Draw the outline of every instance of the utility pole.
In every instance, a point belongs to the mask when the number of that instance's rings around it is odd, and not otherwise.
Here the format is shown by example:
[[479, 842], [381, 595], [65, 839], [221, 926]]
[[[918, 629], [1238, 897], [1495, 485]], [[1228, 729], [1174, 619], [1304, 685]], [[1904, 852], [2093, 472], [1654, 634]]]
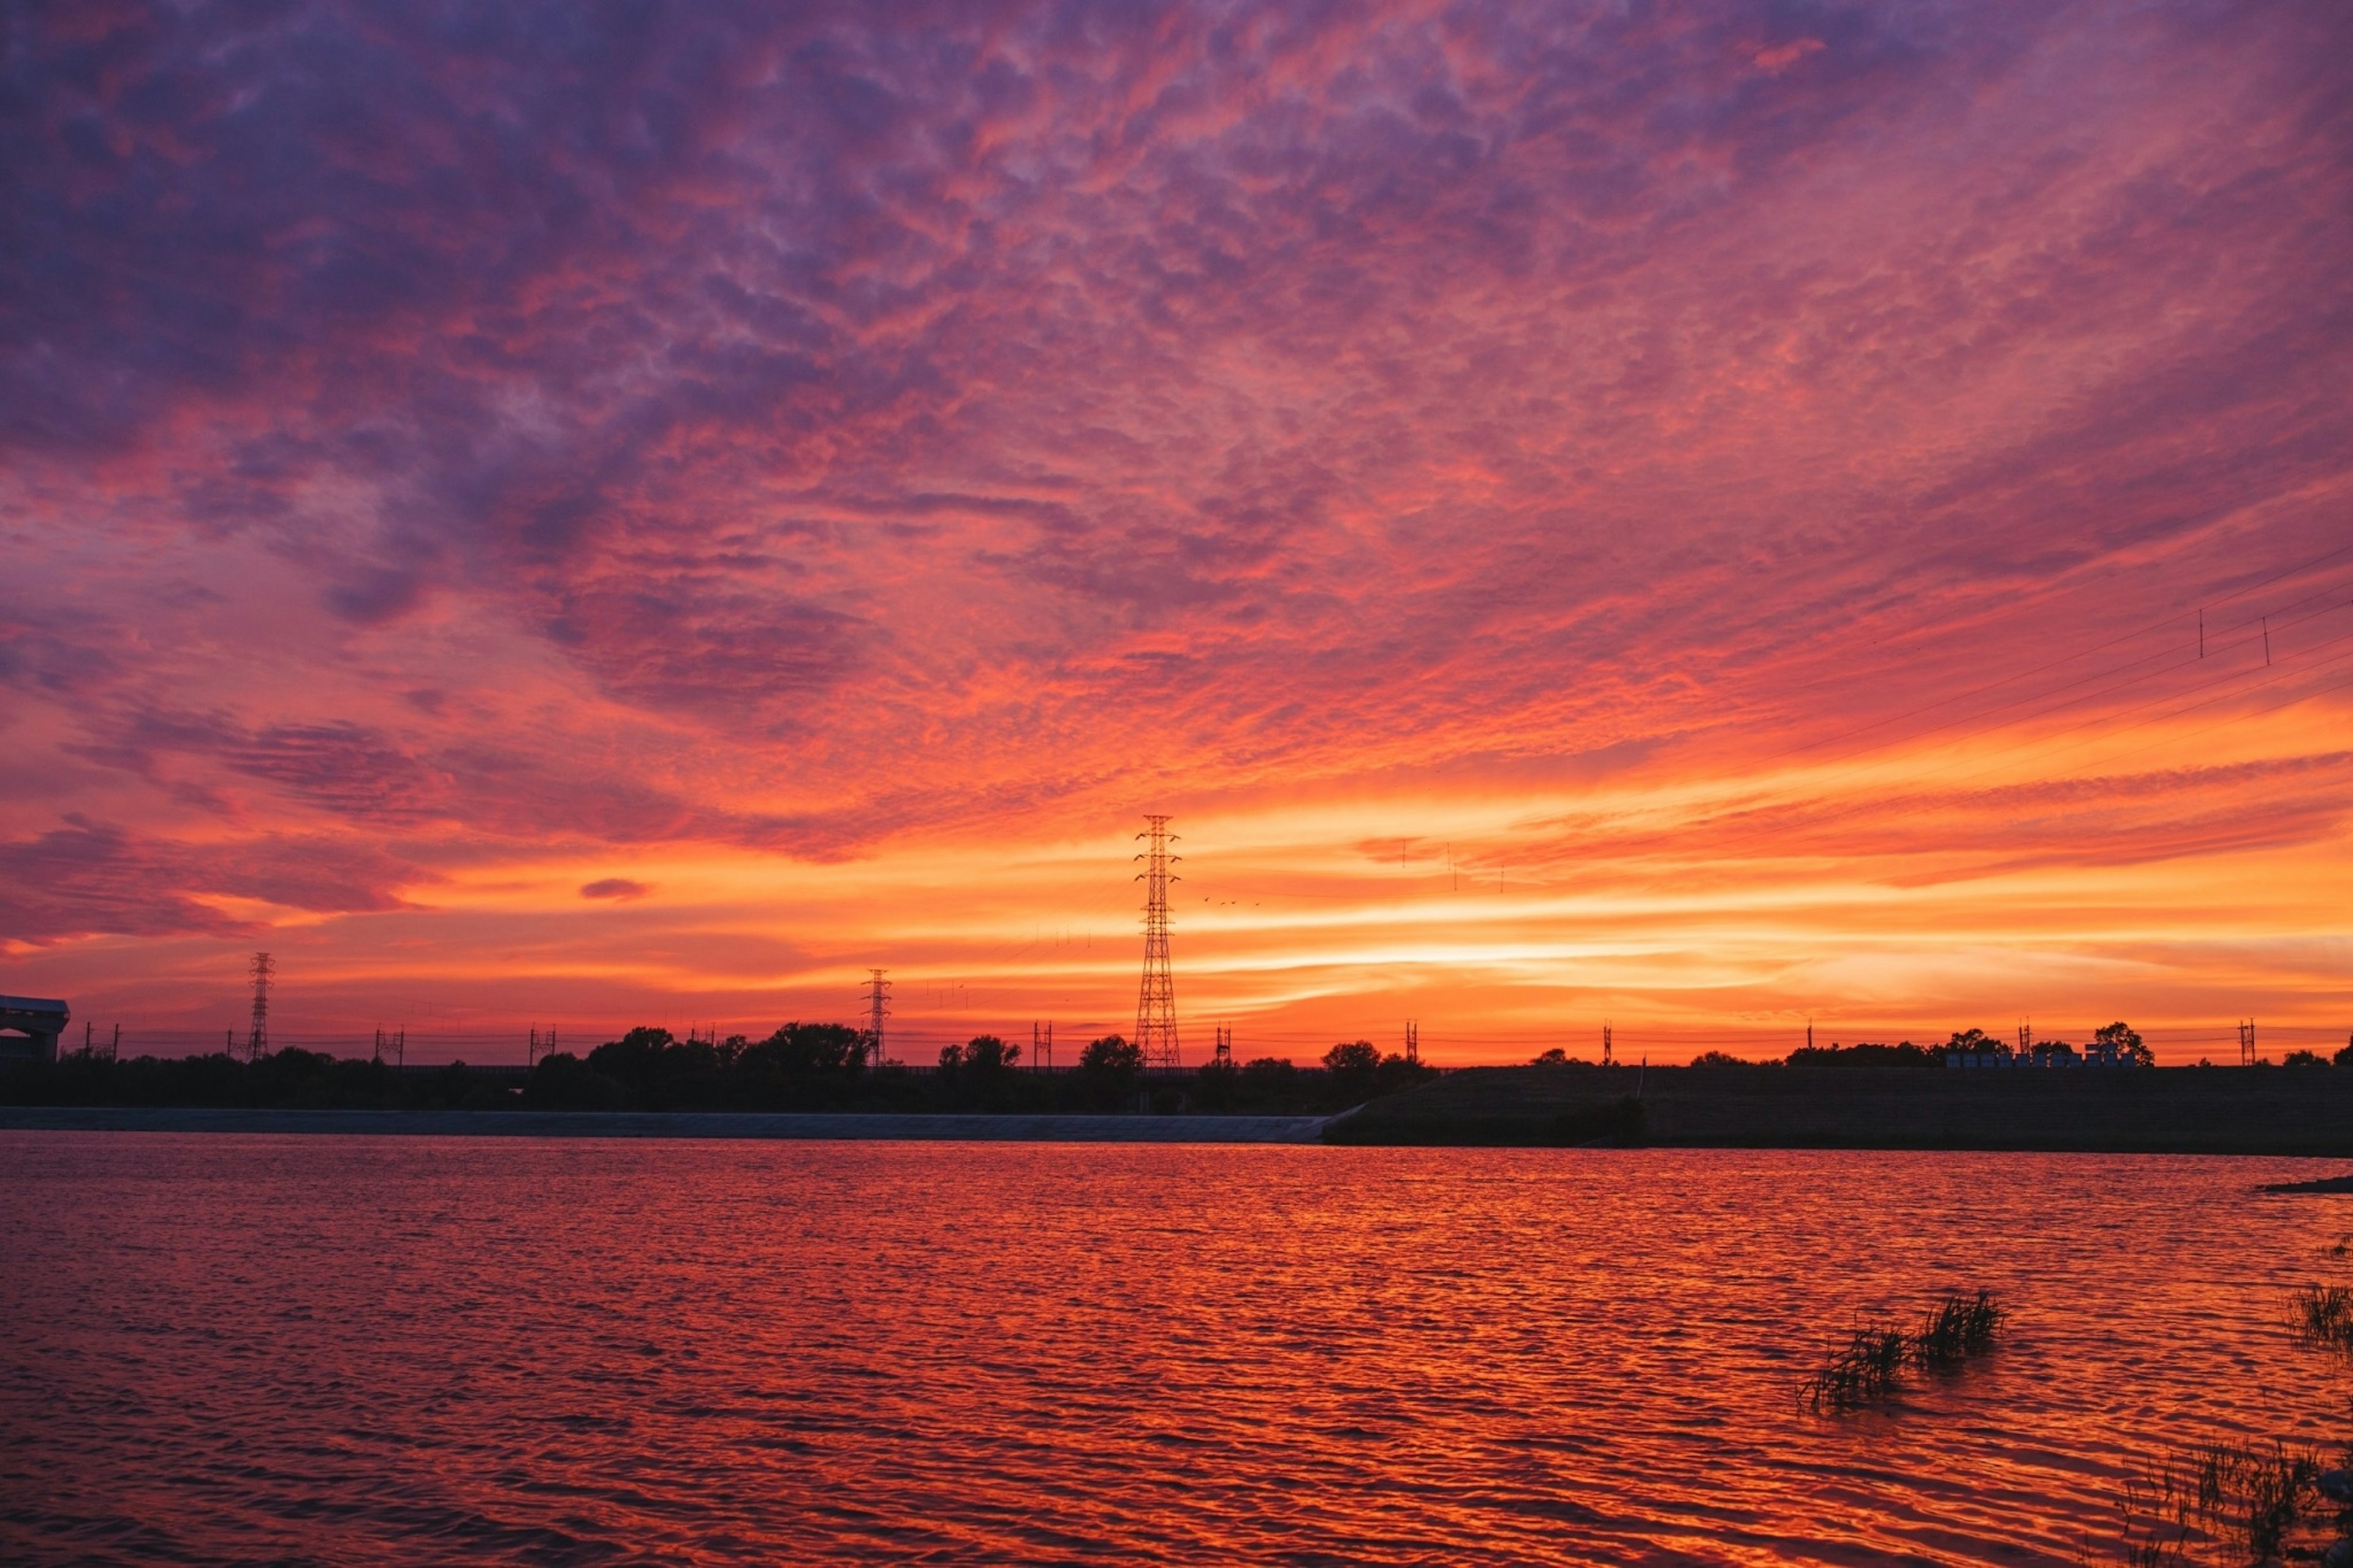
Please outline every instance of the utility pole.
[[2257, 1064], [2255, 1023], [2252, 1018], [2240, 1023], [2238, 1026], [2240, 1044], [2241, 1067], [2252, 1067]]
[[1405, 1026], [1404, 1056], [1408, 1063], [1416, 1066], [1419, 1065], [1418, 1025], [1416, 1021], [1409, 1020]]
[[1051, 1021], [1033, 1022], [1032, 1030], [1031, 1067], [1033, 1071], [1052, 1069], [1053, 1039], [1053, 1025]]
[[1134, 858], [1146, 862], [1146, 868], [1134, 879], [1146, 882], [1144, 960], [1135, 1026], [1135, 1038], [1145, 1068], [1175, 1068], [1181, 1065], [1170, 968], [1168, 884], [1176, 879], [1168, 868], [1178, 858], [1167, 852], [1176, 837], [1166, 833], [1167, 815], [1145, 814], [1148, 830], [1134, 837], [1149, 842], [1147, 851]]
[[884, 968], [871, 968], [868, 986], [868, 1031], [873, 1065], [878, 1068], [884, 1061], [885, 1020], [890, 1014], [888, 1004], [889, 983]]
[[[1609, 1066], [1613, 1064], [1613, 1045], [1611, 1026], [1606, 1021], [1602, 1032], [1602, 1065]], [[1809, 1029], [1809, 1037], [1810, 1042], [1810, 1024]]]
[[1220, 1068], [1232, 1068], [1233, 1062], [1231, 1031], [1229, 1026], [1219, 1026], [1215, 1031], [1215, 1042], [1212, 1065]]
[[252, 1004], [250, 1031], [248, 1045], [248, 1060], [257, 1059], [267, 1048], [268, 1028], [268, 996], [274, 973], [273, 959], [269, 952], [257, 952], [251, 963], [250, 971], [254, 987]]

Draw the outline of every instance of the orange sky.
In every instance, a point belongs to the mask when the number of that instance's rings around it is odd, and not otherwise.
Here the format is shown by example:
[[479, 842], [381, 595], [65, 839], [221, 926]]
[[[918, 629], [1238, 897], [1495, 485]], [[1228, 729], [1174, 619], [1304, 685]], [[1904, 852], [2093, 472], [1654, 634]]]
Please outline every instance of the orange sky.
[[1804, 1038], [1936, 1038], [1965, 1026], [2073, 1038], [2122, 1016], [2174, 1060], [2235, 1059], [2237, 1020], [2255, 1016], [2268, 1053], [2353, 1037], [2353, 180], [2341, 16], [2285, 3], [2213, 18], [2193, 6], [1996, 5], [1962, 20], [1831, 5], [1767, 26], [1740, 7], [1527, 14], [1492, 6], [778, 19], [716, 5], [658, 37], [394, 37], [321, 5], [236, 38], [99, 22], [28, 46], [16, 284], [43, 307], [0, 351], [0, 537], [18, 608], [0, 635], [0, 985], [164, 1043], [242, 1027], [245, 959], [276, 953], [281, 1039], [401, 1027], [475, 1056], [516, 1056], [534, 1023], [588, 1043], [640, 1020], [760, 1033], [786, 1018], [851, 1018], [869, 966], [890, 969], [901, 1053], [1050, 1018], [1065, 1050], [1132, 1020], [1140, 950], [1131, 835], [1156, 810], [1183, 836], [1173, 951], [1187, 1058], [1229, 1024], [1240, 1053], [1308, 1056], [1356, 1035], [1448, 1061], [1520, 1059], [1549, 1045], [1678, 1062], [1704, 1047], [1777, 1057]]

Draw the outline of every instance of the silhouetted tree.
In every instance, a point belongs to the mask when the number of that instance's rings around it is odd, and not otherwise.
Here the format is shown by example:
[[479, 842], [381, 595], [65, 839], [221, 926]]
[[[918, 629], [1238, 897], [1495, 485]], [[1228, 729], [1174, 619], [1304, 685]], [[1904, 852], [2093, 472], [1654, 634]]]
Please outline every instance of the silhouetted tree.
[[1240, 1072], [1230, 1059], [1215, 1060], [1202, 1067], [1196, 1075], [1196, 1097], [1201, 1109], [1208, 1111], [1229, 1111], [1238, 1108], [1240, 1102]]
[[1302, 1103], [1305, 1088], [1301, 1072], [1288, 1058], [1261, 1058], [1253, 1059], [1238, 1069], [1237, 1083], [1240, 1102], [1254, 1108], [1286, 1109]]
[[2142, 1066], [2153, 1066], [2153, 1053], [2144, 1043], [2141, 1036], [2124, 1022], [2119, 1021], [2099, 1027], [2094, 1034], [2094, 1040], [2104, 1047], [2114, 1047], [2117, 1061]]
[[1915, 1068], [1943, 1067], [1943, 1053], [1905, 1041], [1895, 1044], [1861, 1042], [1849, 1047], [1835, 1043], [1826, 1047], [1801, 1047], [1790, 1053], [1785, 1062], [1793, 1068]]
[[735, 1058], [737, 1070], [773, 1075], [789, 1080], [854, 1078], [862, 1071], [867, 1058], [867, 1036], [863, 1031], [838, 1024], [804, 1024], [796, 1022], [783, 1025], [765, 1040], [744, 1047]]
[[1021, 1048], [992, 1035], [980, 1035], [970, 1040], [965, 1047], [963, 1066], [965, 1070], [979, 1076], [990, 1076], [1009, 1069], [1018, 1064]]
[[1011, 1077], [1010, 1068], [1018, 1061], [1019, 1050], [994, 1035], [981, 1035], [960, 1047], [952, 1044], [942, 1048], [939, 1058], [939, 1089], [945, 1100], [963, 1104], [1001, 1108], [1008, 1097]]
[[621, 1038], [596, 1047], [587, 1058], [590, 1068], [629, 1087], [638, 1089], [667, 1075], [665, 1058], [675, 1039], [666, 1028], [641, 1026], [628, 1031]]
[[615, 1110], [626, 1108], [628, 1092], [619, 1081], [594, 1068], [569, 1052], [553, 1053], [539, 1059], [524, 1087], [522, 1104], [530, 1110]]
[[1130, 1105], [1144, 1066], [1141, 1047], [1121, 1036], [1112, 1035], [1094, 1039], [1082, 1049], [1078, 1065], [1077, 1089], [1082, 1098], [1100, 1108], [1124, 1109]]
[[2318, 1054], [2309, 1049], [2299, 1049], [2289, 1052], [2283, 1059], [2282, 1066], [2293, 1068], [2323, 1068], [2329, 1064]]
[[1371, 1097], [1380, 1062], [1380, 1053], [1369, 1041], [1360, 1040], [1336, 1044], [1324, 1055], [1323, 1063], [1335, 1097], [1345, 1103], [1356, 1103]]
[[1945, 1051], [1970, 1055], [1989, 1053], [2005, 1058], [2012, 1054], [2011, 1047], [2006, 1042], [1988, 1035], [1981, 1028], [1972, 1027], [1966, 1030], [1954, 1032], [1944, 1047]]

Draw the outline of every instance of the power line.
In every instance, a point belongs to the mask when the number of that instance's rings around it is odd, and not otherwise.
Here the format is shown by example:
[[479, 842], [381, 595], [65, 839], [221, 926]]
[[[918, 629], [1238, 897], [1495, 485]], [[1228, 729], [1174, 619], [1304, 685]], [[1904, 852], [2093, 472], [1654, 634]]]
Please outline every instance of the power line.
[[[1752, 760], [1751, 766], [1759, 766], [1855, 738], [1975, 698], [1989, 695], [2030, 678], [2066, 667], [2093, 652], [2148, 635], [2173, 622], [2158, 622], [2063, 658], [1872, 722], [1799, 743]], [[2174, 661], [2109, 689], [2113, 690], [2193, 664], [2211, 652], [2222, 652], [2260, 640], [2253, 637], [2211, 649], [2201, 623], [2196, 655], [2176, 656], [2171, 649], [2161, 649], [2124, 663], [2087, 673], [2063, 684], [1904, 736], [1868, 746], [1852, 755], [1863, 755], [1908, 742], [1964, 724], [2169, 658]], [[2331, 613], [2348, 605], [2340, 585], [2332, 586], [2288, 602], [2280, 610], [2293, 609], [2325, 597], [2330, 602], [2318, 615]], [[2226, 632], [2259, 625], [2264, 618], [2257, 616], [2222, 629]], [[2297, 625], [2315, 616], [2298, 617]]]

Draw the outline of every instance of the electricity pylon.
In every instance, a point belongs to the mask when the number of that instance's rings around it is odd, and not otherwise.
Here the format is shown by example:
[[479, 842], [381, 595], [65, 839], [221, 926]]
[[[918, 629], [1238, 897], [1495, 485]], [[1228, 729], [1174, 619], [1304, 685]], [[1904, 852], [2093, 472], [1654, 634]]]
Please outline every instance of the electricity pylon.
[[890, 984], [883, 968], [870, 969], [871, 979], [868, 984], [868, 1003], [870, 1046], [873, 1064], [877, 1068], [884, 1063], [884, 1021], [889, 1015], [888, 994]]
[[270, 952], [259, 952], [255, 953], [250, 967], [254, 988], [252, 1003], [250, 1031], [248, 1045], [248, 1059], [256, 1059], [268, 1049], [268, 995], [274, 973], [274, 964]]
[[1149, 841], [1147, 852], [1134, 858], [1146, 862], [1146, 869], [1136, 877], [1146, 883], [1145, 955], [1135, 1026], [1135, 1040], [1145, 1068], [1176, 1068], [1180, 1062], [1170, 963], [1167, 889], [1174, 878], [1167, 868], [1179, 858], [1169, 855], [1167, 847], [1176, 837], [1166, 833], [1167, 816], [1146, 814], [1148, 830], [1134, 837]]

